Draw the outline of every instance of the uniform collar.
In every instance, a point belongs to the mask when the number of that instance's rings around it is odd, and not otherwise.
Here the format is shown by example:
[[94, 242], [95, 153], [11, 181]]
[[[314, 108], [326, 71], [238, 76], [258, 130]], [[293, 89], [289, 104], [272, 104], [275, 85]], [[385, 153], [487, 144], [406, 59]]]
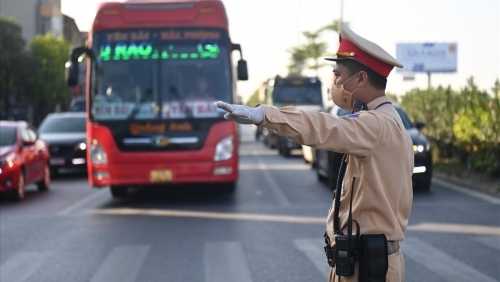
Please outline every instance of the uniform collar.
[[386, 102], [390, 102], [389, 98], [386, 96], [382, 96], [375, 99], [368, 103], [368, 110], [373, 110], [379, 105]]

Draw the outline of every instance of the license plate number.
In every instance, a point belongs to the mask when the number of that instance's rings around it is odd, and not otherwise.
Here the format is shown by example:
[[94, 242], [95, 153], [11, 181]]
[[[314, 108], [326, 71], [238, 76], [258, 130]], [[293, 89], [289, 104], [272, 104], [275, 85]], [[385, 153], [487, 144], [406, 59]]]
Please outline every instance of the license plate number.
[[150, 181], [153, 182], [168, 182], [172, 181], [172, 171], [170, 170], [154, 170], [150, 172]]
[[65, 164], [65, 160], [63, 159], [56, 158], [52, 158], [51, 160], [50, 158], [50, 164], [53, 165], [63, 165]]

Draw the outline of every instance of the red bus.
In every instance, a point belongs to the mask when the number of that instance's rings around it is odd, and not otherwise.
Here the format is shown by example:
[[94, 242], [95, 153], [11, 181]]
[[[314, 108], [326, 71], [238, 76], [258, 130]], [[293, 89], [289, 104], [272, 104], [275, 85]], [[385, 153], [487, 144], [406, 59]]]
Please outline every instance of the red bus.
[[[135, 1], [101, 3], [99, 7], [86, 46], [74, 48], [66, 67], [66, 79], [69, 86], [78, 85], [78, 63], [87, 57], [86, 96], [88, 159], [88, 178], [92, 187], [110, 187], [113, 197], [125, 196], [130, 186], [153, 184], [184, 183], [214, 184], [230, 191], [234, 190], [238, 177], [238, 131], [236, 123], [224, 120], [224, 113], [212, 105], [215, 100], [237, 102], [236, 80], [248, 80], [247, 64], [243, 59], [240, 45], [231, 42], [225, 9], [221, 0], [163, 1]], [[232, 65], [232, 51], [239, 51], [239, 59], [235, 69]]]

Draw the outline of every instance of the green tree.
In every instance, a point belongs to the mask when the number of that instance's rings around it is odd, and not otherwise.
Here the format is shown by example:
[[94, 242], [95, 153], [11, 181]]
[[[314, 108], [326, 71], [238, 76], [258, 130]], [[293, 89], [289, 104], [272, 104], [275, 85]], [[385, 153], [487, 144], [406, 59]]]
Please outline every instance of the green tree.
[[64, 66], [71, 47], [62, 37], [56, 38], [51, 33], [44, 35], [37, 35], [31, 43], [32, 56], [33, 62], [33, 72], [31, 76], [30, 85], [31, 89], [30, 94], [30, 99], [36, 107], [36, 116], [38, 120], [42, 118], [48, 113], [55, 110], [57, 105], [67, 106], [69, 98], [68, 90], [64, 80]]
[[304, 46], [300, 46], [298, 47], [294, 47], [288, 50], [288, 51], [291, 55], [291, 62], [289, 66], [288, 67], [288, 76], [301, 75], [305, 66], [306, 60], [308, 59], [307, 52]]
[[4, 18], [0, 16], [0, 118], [8, 118], [11, 113], [10, 110], [18, 103], [22, 100], [23, 84], [23, 63], [27, 57], [25, 51], [25, 42], [22, 36], [22, 29], [14, 20]]
[[306, 45], [304, 47], [305, 52], [307, 57], [313, 60], [313, 64], [309, 66], [309, 69], [315, 70], [317, 75], [320, 68], [324, 66], [324, 64], [319, 63], [319, 59], [325, 57], [328, 46], [326, 42], [320, 41], [320, 36], [322, 32], [322, 29], [320, 29], [315, 32], [303, 32], [303, 35], [306, 37], [307, 41]]

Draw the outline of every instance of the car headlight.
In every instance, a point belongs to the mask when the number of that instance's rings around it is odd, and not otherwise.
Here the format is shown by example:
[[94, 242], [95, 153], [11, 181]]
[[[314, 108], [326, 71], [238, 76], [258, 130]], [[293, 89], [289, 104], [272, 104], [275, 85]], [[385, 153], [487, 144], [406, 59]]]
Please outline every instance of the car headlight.
[[74, 148], [74, 149], [78, 151], [80, 150], [82, 151], [86, 149], [87, 147], [86, 143], [85, 142], [81, 142], [81, 143], [76, 144]]
[[426, 144], [424, 145], [413, 145], [413, 149], [415, 153], [420, 153], [425, 151], [429, 151], [430, 149], [430, 144]]
[[8, 155], [0, 160], [0, 167], [6, 166], [13, 167], [14, 162], [17, 156], [14, 152], [13, 152]]
[[95, 139], [93, 139], [90, 143], [90, 152], [91, 162], [94, 164], [107, 164], [108, 162], [107, 154], [101, 144]]
[[234, 151], [233, 136], [229, 136], [220, 140], [217, 144], [215, 149], [214, 160], [215, 161], [222, 161], [230, 159], [233, 155]]

